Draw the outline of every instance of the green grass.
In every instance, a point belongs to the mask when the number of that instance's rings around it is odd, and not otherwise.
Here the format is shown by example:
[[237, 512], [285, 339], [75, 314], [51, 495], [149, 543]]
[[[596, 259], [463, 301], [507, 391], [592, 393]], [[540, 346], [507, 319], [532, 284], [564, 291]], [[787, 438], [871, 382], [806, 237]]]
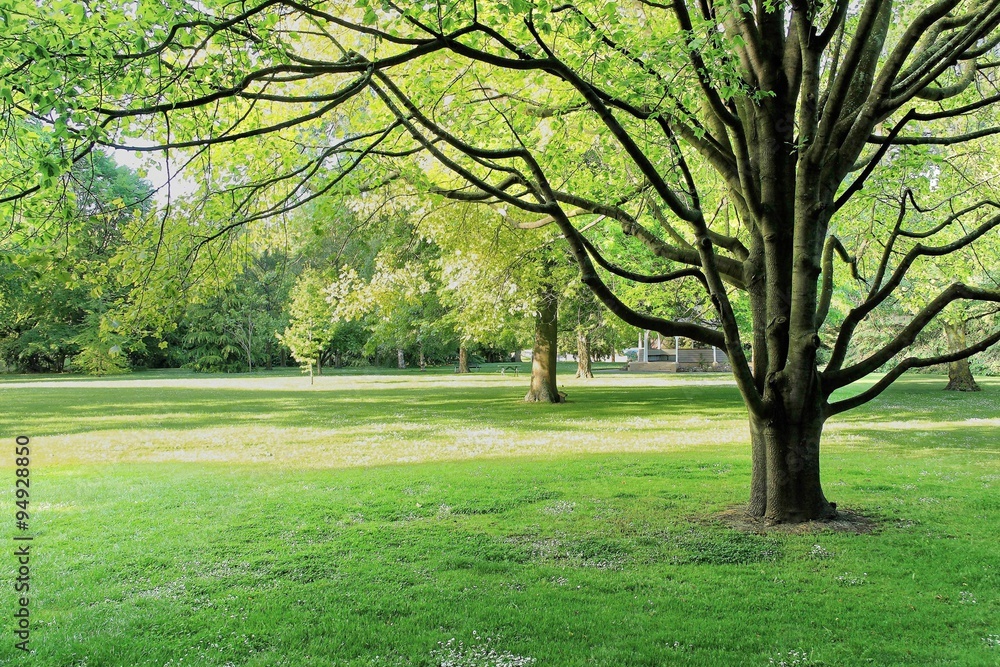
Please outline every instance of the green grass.
[[[0, 471], [10, 482], [3, 500], [13, 514], [13, 435], [32, 436], [32, 657], [22, 657], [8, 628], [0, 641], [0, 663], [47, 666], [508, 665], [767, 665], [804, 651], [812, 665], [1000, 665], [1000, 455], [1000, 383], [986, 378], [981, 395], [946, 395], [941, 377], [908, 377], [871, 405], [830, 422], [824, 442], [824, 485], [829, 499], [879, 521], [875, 533], [743, 534], [724, 526], [714, 515], [746, 498], [749, 472], [745, 414], [732, 383], [722, 375], [679, 376], [602, 373], [593, 381], [573, 381], [569, 367], [560, 369], [571, 402], [557, 406], [522, 404], [527, 378], [500, 377], [491, 367], [463, 378], [449, 372], [336, 373], [315, 380], [284, 371], [250, 377], [151, 372], [111, 379], [7, 377], [0, 379], [0, 430], [9, 441]], [[15, 596], [8, 585], [0, 609], [9, 627]], [[0, 576], [10, 582], [15, 559], [0, 555]]]

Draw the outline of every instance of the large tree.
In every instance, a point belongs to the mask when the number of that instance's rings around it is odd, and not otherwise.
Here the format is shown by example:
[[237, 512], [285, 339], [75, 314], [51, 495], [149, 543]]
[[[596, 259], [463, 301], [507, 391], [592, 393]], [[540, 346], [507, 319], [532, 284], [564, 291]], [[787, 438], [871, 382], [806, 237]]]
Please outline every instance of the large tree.
[[[964, 358], [1000, 340], [1000, 331], [943, 356], [900, 358], [922, 330], [955, 300], [1000, 301], [1000, 293], [956, 282], [943, 287], [888, 343], [866, 356], [851, 355], [852, 337], [905, 280], [912, 265], [968, 247], [1000, 224], [994, 203], [982, 202], [916, 230], [905, 216], [880, 239], [886, 249], [857, 301], [835, 329], [827, 325], [830, 296], [838, 279], [852, 281], [836, 260], [853, 256], [837, 233], [844, 208], [900, 145], [935, 144], [949, 150], [1000, 130], [988, 124], [1000, 95], [991, 93], [1000, 0], [821, 1], [583, 0], [579, 2], [442, 0], [422, 3], [316, 0], [264, 0], [257, 2], [101, 2], [61, 12], [30, 0], [7, 0], [0, 26], [0, 99], [6, 114], [31, 116], [41, 129], [34, 138], [8, 137], [0, 203], [51, 184], [54, 173], [96, 144], [183, 154], [230, 220], [219, 229], [280, 214], [357, 179], [356, 190], [399, 176], [443, 195], [521, 211], [558, 228], [576, 259], [582, 280], [611, 311], [634, 326], [725, 348], [750, 416], [752, 464], [749, 512], [772, 522], [794, 522], [836, 515], [821, 489], [819, 445], [825, 420], [874, 398], [907, 369]], [[609, 287], [608, 272], [641, 282], [699, 281], [715, 312], [714, 325], [656, 317], [625, 302]], [[614, 222], [664, 264], [656, 276], [612, 263], [579, 228], [597, 215]], [[887, 374], [862, 392], [831, 398], [835, 392], [894, 362]], [[734, 301], [747, 303], [753, 324], [741, 331]], [[817, 349], [832, 346], [826, 367], [817, 362]]]

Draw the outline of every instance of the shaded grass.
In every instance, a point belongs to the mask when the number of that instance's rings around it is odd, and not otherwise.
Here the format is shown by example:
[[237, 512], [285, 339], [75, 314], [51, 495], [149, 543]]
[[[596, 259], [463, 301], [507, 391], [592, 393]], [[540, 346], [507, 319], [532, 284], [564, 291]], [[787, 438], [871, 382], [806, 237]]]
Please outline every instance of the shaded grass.
[[[946, 396], [941, 378], [905, 380], [868, 409], [839, 417], [825, 439], [824, 480], [829, 498], [881, 521], [875, 534], [750, 535], [730, 530], [712, 516], [745, 498], [749, 474], [743, 410], [734, 389], [722, 377], [603, 376], [589, 383], [566, 381], [571, 403], [559, 406], [522, 405], [524, 379], [411, 374], [326, 377], [311, 388], [301, 377], [191, 379], [145, 374], [103, 383], [0, 383], [4, 433], [27, 433], [33, 437], [34, 629], [35, 665], [438, 665], [450, 638], [481, 646], [487, 637], [510, 655], [534, 657], [537, 665], [767, 665], [770, 658], [800, 649], [822, 665], [997, 665], [1000, 654], [983, 639], [1000, 633], [1000, 584], [996, 546], [1000, 470], [994, 434], [1000, 384], [987, 380], [982, 395]], [[2, 664], [21, 664], [9, 636], [0, 645]], [[11, 577], [12, 559], [0, 559], [0, 572]]]

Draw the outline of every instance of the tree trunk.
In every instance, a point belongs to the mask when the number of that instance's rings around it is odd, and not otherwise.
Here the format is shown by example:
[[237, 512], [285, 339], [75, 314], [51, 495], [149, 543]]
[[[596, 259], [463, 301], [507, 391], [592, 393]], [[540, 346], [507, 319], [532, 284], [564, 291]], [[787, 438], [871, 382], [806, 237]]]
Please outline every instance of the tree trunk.
[[250, 315], [247, 316], [248, 321], [247, 338], [247, 343], [248, 367], [249, 372], [253, 373], [252, 350], [253, 322]]
[[318, 353], [316, 360], [317, 371], [317, 375], [322, 375], [322, 361], [323, 353]]
[[576, 374], [576, 378], [594, 378], [591, 366], [590, 347], [589, 340], [585, 331], [580, 329], [577, 336], [577, 356], [578, 366]]
[[558, 328], [557, 323], [557, 297], [550, 288], [540, 292], [536, 315], [535, 338], [532, 357], [532, 366], [530, 388], [524, 400], [528, 402], [541, 402], [558, 403], [563, 401], [565, 397], [558, 393], [556, 379], [557, 343]]
[[[949, 381], [944, 390], [957, 391], [980, 391], [981, 389], [972, 375], [968, 359], [962, 359], [948, 364], [949, 372]], [[944, 322], [944, 329], [947, 339], [949, 353], [967, 348], [964, 321], [956, 324]]]
[[774, 407], [769, 417], [765, 419], [750, 417], [752, 456], [751, 495], [747, 512], [764, 519], [766, 524], [795, 523], [813, 520], [827, 520], [837, 516], [836, 505], [827, 501], [822, 490], [820, 475], [820, 441], [825, 419], [822, 395], [818, 391], [818, 378], [807, 387], [786, 387], [781, 390], [769, 389]]
[[397, 369], [405, 369], [406, 367], [404, 353], [403, 349], [397, 349]]
[[424, 371], [426, 367], [426, 361], [424, 352], [422, 346], [419, 352], [419, 367], [421, 371]]
[[751, 418], [750, 430], [751, 434], [751, 485], [750, 498], [747, 508], [749, 514], [756, 517], [764, 517], [767, 509], [767, 469], [766, 442], [762, 428], [755, 427], [753, 418]]
[[459, 356], [458, 373], [469, 373], [468, 360], [468, 354], [466, 346], [461, 344], [459, 352]]
[[333, 360], [334, 368], [342, 368], [343, 364], [341, 353], [338, 351], [333, 353]]

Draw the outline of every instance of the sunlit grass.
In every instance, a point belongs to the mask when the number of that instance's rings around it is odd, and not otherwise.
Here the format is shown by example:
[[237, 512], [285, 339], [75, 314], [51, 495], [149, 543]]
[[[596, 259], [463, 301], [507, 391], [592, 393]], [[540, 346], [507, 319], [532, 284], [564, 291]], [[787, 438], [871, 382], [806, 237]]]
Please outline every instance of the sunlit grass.
[[[556, 411], [519, 402], [525, 391], [525, 379], [483, 373], [468, 375], [329, 375], [317, 378], [285, 377], [170, 378], [146, 372], [112, 380], [57, 380], [30, 383], [31, 392], [18, 383], [0, 383], [0, 397], [14, 408], [3, 427], [47, 437], [35, 456], [40, 465], [111, 462], [260, 462], [297, 467], [334, 467], [476, 458], [665, 451], [744, 440], [747, 430], [744, 411], [736, 404], [717, 400], [711, 388], [732, 385], [725, 375], [694, 377], [604, 375], [589, 381], [563, 380], [571, 402]], [[612, 401], [617, 392], [616, 410], [592, 414], [594, 402]], [[662, 396], [665, 387], [683, 388], [675, 397]], [[636, 389], [625, 397], [619, 390], [629, 387]]]
[[[875, 534], [745, 535], [725, 527], [712, 517], [746, 497], [749, 473], [746, 414], [727, 376], [604, 374], [588, 382], [562, 378], [571, 402], [556, 406], [523, 404], [526, 380], [484, 371], [464, 378], [444, 372], [339, 373], [314, 379], [287, 372], [250, 377], [142, 372], [116, 379], [0, 379], [2, 433], [32, 436], [34, 657], [19, 656], [9, 636], [0, 641], [0, 664], [115, 666], [432, 665], [463, 660], [487, 667], [504, 663], [488, 654], [535, 665], [768, 665], [771, 658], [806, 655], [813, 665], [999, 665], [1000, 597], [996, 536], [1000, 527], [1000, 459], [995, 435], [1000, 411], [1000, 382], [985, 379], [983, 394], [945, 394], [942, 377], [909, 377], [874, 404], [829, 423], [824, 444], [824, 485], [830, 499], [878, 521]], [[0, 575], [10, 581], [13, 559], [0, 557]], [[12, 457], [4, 456], [0, 468], [11, 473]]]

